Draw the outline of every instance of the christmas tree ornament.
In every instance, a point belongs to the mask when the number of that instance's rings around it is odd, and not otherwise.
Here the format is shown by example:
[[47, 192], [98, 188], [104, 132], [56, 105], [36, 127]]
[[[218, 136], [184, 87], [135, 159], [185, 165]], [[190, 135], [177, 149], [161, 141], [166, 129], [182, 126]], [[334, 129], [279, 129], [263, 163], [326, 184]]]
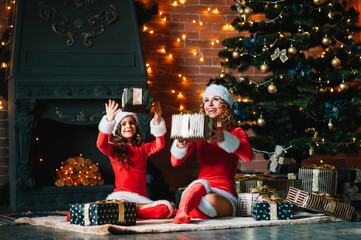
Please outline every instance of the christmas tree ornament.
[[253, 12], [253, 9], [249, 7], [246, 7], [244, 10], [244, 14], [245, 12], [246, 16], [250, 16]]
[[340, 66], [341, 64], [341, 62], [339, 58], [335, 57], [334, 57], [331, 62], [331, 65], [336, 68]]
[[280, 59], [283, 63], [288, 60], [288, 58], [286, 54], [287, 52], [287, 50], [285, 49], [280, 50], [279, 48], [276, 48], [274, 52], [271, 56], [272, 61], [273, 61], [279, 57]]
[[328, 123], [328, 128], [331, 130], [333, 128], [332, 119], [330, 119]]
[[351, 41], [355, 41], [356, 38], [354, 34], [349, 34], [347, 37], [347, 39]]
[[322, 38], [322, 44], [326, 46], [331, 44], [331, 39], [327, 36], [326, 36]]
[[277, 89], [276, 85], [272, 84], [270, 84], [267, 88], [268, 92], [272, 94], [277, 92]]
[[260, 68], [261, 72], [265, 73], [268, 72], [269, 68], [269, 66], [265, 63], [261, 65]]
[[224, 78], [225, 77], [225, 73], [222, 69], [222, 71], [219, 75], [220, 78]]
[[349, 87], [349, 85], [347, 83], [343, 82], [339, 84], [339, 87], [341, 91], [347, 91]]
[[232, 53], [232, 57], [235, 59], [238, 59], [240, 57], [240, 53], [236, 50], [235, 49]]
[[309, 156], [313, 156], [314, 154], [314, 149], [312, 145], [309, 149]]
[[264, 118], [261, 116], [257, 119], [257, 125], [261, 127], [265, 126], [266, 122]]
[[297, 48], [295, 48], [295, 47], [291, 45], [288, 49], [287, 52], [291, 55], [295, 55], [297, 52]]

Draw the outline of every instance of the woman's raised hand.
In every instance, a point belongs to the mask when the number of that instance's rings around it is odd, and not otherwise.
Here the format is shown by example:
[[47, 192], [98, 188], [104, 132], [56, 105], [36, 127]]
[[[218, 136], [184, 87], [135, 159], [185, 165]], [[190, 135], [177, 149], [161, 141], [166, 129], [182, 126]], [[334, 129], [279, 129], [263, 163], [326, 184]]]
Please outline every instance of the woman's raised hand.
[[223, 131], [221, 129], [217, 128], [216, 129], [212, 129], [211, 132], [213, 133], [212, 136], [208, 138], [207, 142], [210, 144], [219, 142], [223, 142], [225, 140]]
[[105, 103], [106, 115], [106, 120], [110, 122], [114, 120], [116, 114], [122, 110], [119, 108], [119, 104], [117, 103], [113, 100], [109, 99], [108, 103], [109, 104]]

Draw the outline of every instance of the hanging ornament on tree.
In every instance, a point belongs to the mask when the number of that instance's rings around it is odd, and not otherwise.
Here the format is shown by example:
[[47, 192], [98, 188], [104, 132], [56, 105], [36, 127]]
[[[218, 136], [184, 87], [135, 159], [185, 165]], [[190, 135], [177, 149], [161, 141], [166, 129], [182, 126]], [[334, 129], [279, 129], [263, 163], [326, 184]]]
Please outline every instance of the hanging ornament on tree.
[[222, 71], [219, 75], [220, 78], [224, 78], [225, 77], [225, 73], [222, 69]]
[[331, 40], [327, 35], [323, 37], [322, 40], [322, 44], [326, 46], [331, 44]]
[[265, 126], [266, 122], [264, 118], [261, 116], [257, 119], [257, 125], [261, 127]]
[[245, 13], [247, 17], [251, 15], [253, 13], [253, 9], [249, 7], [247, 7], [244, 9], [244, 13]]
[[271, 56], [272, 61], [273, 61], [279, 57], [282, 62], [283, 63], [288, 60], [288, 58], [286, 54], [287, 52], [287, 50], [285, 49], [280, 50], [279, 48], [276, 48], [274, 52]]
[[277, 89], [276, 85], [272, 84], [270, 84], [267, 88], [268, 92], [272, 94], [277, 92]]
[[309, 149], [309, 156], [313, 156], [314, 154], [314, 149], [312, 145]]
[[341, 64], [341, 62], [339, 58], [335, 57], [334, 57], [331, 62], [331, 65], [336, 68], [340, 66]]
[[240, 57], [240, 53], [236, 50], [235, 49], [232, 53], [232, 57], [235, 59], [238, 59]]
[[331, 130], [333, 128], [332, 119], [330, 119], [328, 123], [328, 128]]
[[344, 82], [343, 82], [339, 84], [339, 87], [341, 91], [347, 91], [349, 87], [349, 85]]
[[260, 67], [261, 72], [265, 73], [268, 72], [269, 68], [269, 66], [265, 63], [263, 63]]
[[292, 45], [288, 48], [287, 52], [291, 55], [295, 55], [297, 52], [297, 48], [296, 48]]

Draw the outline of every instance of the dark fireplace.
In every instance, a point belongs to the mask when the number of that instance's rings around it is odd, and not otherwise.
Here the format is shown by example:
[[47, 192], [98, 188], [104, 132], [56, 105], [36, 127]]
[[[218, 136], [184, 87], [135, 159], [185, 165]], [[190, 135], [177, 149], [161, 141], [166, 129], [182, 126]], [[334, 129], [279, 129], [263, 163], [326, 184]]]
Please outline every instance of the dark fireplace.
[[[132, 0], [96, 0], [92, 1], [66, 0], [18, 0], [17, 4], [11, 68], [11, 75], [9, 79], [9, 120], [11, 207], [20, 210], [39, 210], [68, 209], [68, 203], [102, 200], [114, 189], [114, 175], [108, 158], [97, 149], [96, 142], [100, 118], [105, 114], [104, 104], [109, 99], [115, 99], [119, 104], [124, 87], [147, 87], [147, 76], [134, 8]], [[102, 185], [88, 186], [55, 186], [56, 171], [67, 159], [81, 155], [90, 159], [97, 165], [104, 181]], [[148, 137], [150, 114], [138, 114], [141, 129], [144, 136]]]

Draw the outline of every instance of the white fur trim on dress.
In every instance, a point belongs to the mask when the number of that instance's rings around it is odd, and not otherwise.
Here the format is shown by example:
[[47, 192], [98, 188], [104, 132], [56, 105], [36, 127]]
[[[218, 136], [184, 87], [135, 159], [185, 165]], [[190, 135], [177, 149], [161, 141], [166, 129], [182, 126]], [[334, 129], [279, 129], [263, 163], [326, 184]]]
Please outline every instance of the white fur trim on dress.
[[229, 153], [232, 153], [237, 150], [240, 144], [240, 142], [238, 138], [234, 135], [233, 135], [227, 131], [223, 131], [225, 140], [222, 142], [217, 142], [218, 146], [224, 150]]
[[177, 147], [178, 140], [176, 138], [173, 142], [173, 143], [170, 150], [171, 150], [171, 154], [178, 159], [182, 159], [186, 156], [188, 147], [187, 145], [184, 149], [183, 147], [182, 149]]
[[156, 200], [158, 201], [154, 201], [152, 204], [152, 207], [155, 206], [163, 204], [167, 206], [170, 212], [170, 213], [167, 217], [167, 218], [171, 217], [173, 212], [173, 208], [169, 201], [165, 200]]
[[198, 209], [202, 212], [210, 217], [216, 217], [217, 215], [217, 213], [215, 209], [208, 200], [205, 199], [205, 197], [202, 197], [199, 206], [198, 204]]
[[116, 120], [114, 120], [110, 122], [106, 119], [106, 115], [104, 115], [99, 123], [98, 127], [99, 131], [100, 131], [105, 134], [111, 134], [114, 128], [116, 122], [114, 121]]
[[237, 212], [237, 198], [230, 193], [220, 189], [211, 187], [211, 192], [214, 193], [215, 193], [224, 197], [228, 199], [232, 205], [233, 209], [233, 216], [236, 216]]
[[150, 132], [153, 136], [158, 137], [164, 136], [166, 132], [166, 128], [165, 121], [162, 117], [160, 123], [160, 124], [156, 126], [154, 123], [154, 118], [153, 118], [150, 123]]
[[112, 199], [121, 200], [125, 200], [136, 203], [146, 204], [153, 203], [153, 201], [145, 197], [135, 193], [124, 191], [116, 191], [118, 192], [113, 192], [107, 196], [106, 200]]
[[205, 188], [207, 193], [210, 193], [211, 192], [211, 188], [209, 182], [207, 180], [203, 179], [199, 179], [195, 180], [189, 184], [185, 190], [183, 192], [182, 197], [184, 193], [194, 185], [194, 184], [199, 183], [203, 184], [203, 185]]

